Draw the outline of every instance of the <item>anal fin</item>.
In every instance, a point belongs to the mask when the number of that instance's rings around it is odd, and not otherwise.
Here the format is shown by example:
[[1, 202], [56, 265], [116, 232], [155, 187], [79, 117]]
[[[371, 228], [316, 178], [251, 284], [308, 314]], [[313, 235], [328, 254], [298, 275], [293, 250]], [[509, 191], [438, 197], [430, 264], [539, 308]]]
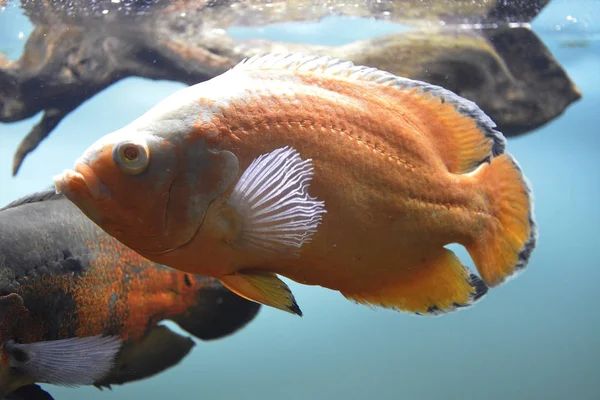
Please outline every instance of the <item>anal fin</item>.
[[410, 312], [422, 315], [426, 314], [435, 315], [452, 311], [471, 305], [485, 295], [488, 289], [484, 282], [463, 265], [453, 252], [444, 248], [438, 253], [425, 259], [415, 265], [411, 266], [411, 272], [399, 275], [394, 279], [389, 280], [385, 285], [373, 289], [356, 292], [340, 291], [345, 297], [359, 303]]
[[220, 282], [226, 287], [233, 292], [244, 298], [294, 314], [302, 316], [302, 312], [297, 304], [295, 299], [291, 291], [287, 285], [273, 273], [259, 272], [240, 272], [223, 276], [219, 278]]

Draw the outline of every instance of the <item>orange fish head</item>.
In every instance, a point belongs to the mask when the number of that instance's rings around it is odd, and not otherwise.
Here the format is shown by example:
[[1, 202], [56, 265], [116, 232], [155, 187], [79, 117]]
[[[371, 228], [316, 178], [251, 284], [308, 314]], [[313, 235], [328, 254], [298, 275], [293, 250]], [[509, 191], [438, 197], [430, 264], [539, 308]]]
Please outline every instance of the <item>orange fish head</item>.
[[147, 258], [154, 254], [166, 253], [186, 245], [198, 232], [210, 203], [225, 192], [238, 176], [238, 159], [232, 153], [209, 148], [205, 140], [172, 133], [160, 135], [149, 134], [142, 131], [125, 128], [105, 136], [88, 148], [76, 162], [73, 170], [67, 170], [55, 178], [56, 190], [61, 192], [107, 233]]
[[122, 130], [105, 136], [91, 146], [76, 160], [73, 170], [67, 170], [53, 179], [57, 192], [61, 192], [93, 221], [108, 233], [135, 250], [145, 250], [149, 242], [153, 242], [165, 235], [168, 221], [166, 213], [169, 200], [169, 190], [178, 172], [178, 156], [175, 146], [154, 135], [137, 132], [130, 134]]

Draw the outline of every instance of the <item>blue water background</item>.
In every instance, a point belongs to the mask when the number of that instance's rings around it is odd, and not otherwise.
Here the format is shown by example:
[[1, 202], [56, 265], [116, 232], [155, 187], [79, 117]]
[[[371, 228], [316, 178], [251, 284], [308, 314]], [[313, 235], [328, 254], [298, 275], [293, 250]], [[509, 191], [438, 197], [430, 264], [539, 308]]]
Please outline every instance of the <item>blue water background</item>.
[[[534, 22], [532, 26], [583, 93], [583, 99], [570, 106], [562, 116], [537, 131], [509, 141], [508, 150], [517, 158], [533, 185], [541, 240], [525, 273], [501, 287], [492, 289], [486, 299], [471, 309], [435, 318], [416, 317], [391, 311], [371, 309], [348, 302], [339, 293], [288, 281], [306, 316], [300, 318], [265, 307], [254, 322], [231, 338], [198, 345], [180, 365], [152, 379], [117, 387], [109, 393], [92, 388], [70, 389], [44, 385], [58, 399], [266, 399], [380, 399], [600, 399], [600, 270], [598, 229], [600, 225], [600, 68], [600, 2], [553, 0]], [[0, 124], [0, 206], [24, 194], [50, 186], [52, 176], [72, 166], [74, 160], [95, 139], [130, 122], [166, 96], [185, 86], [178, 83], [129, 78], [112, 86], [92, 98], [67, 117], [25, 162], [17, 178], [10, 177], [13, 153], [23, 137], [41, 116], [13, 124]], [[335, 45], [404, 29], [393, 24], [328, 17], [319, 24], [289, 24], [266, 28], [234, 30], [234, 34]], [[18, 9], [10, 8], [0, 14], [0, 49], [12, 58], [18, 57], [32, 26]], [[564, 47], [564, 40], [588, 40], [588, 47]], [[462, 248], [458, 252], [467, 265], [473, 265]]]

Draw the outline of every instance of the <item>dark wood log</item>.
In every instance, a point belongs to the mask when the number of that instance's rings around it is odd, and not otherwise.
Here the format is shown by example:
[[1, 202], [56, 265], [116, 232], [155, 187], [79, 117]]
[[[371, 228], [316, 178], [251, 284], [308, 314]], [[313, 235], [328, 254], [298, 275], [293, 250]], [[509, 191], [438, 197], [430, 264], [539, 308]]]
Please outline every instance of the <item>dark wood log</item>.
[[[513, 136], [532, 131], [560, 115], [568, 105], [580, 98], [581, 94], [538, 37], [527, 27], [507, 23], [528, 22], [547, 4], [547, 0], [523, 2], [457, 0], [453, 1], [359, 1], [360, 7], [354, 7], [354, 2], [272, 1], [268, 7], [264, 1], [186, 1], [146, 0], [113, 2], [76, 0], [66, 2], [57, 0], [23, 1], [22, 6], [36, 27], [27, 41], [22, 57], [14, 62], [0, 57], [0, 122], [21, 121], [43, 111], [43, 117], [19, 145], [13, 160], [13, 176], [17, 173], [25, 157], [34, 150], [71, 111], [103, 89], [124, 78], [133, 76], [195, 84], [219, 75], [246, 57], [259, 53], [296, 51], [334, 56], [386, 70], [399, 75], [426, 81], [446, 87], [475, 102], [492, 117], [506, 136]], [[226, 28], [233, 25], [261, 25], [274, 22], [316, 20], [330, 14], [381, 18], [413, 26], [409, 31], [335, 47], [256, 40], [237, 40], [227, 34]]]

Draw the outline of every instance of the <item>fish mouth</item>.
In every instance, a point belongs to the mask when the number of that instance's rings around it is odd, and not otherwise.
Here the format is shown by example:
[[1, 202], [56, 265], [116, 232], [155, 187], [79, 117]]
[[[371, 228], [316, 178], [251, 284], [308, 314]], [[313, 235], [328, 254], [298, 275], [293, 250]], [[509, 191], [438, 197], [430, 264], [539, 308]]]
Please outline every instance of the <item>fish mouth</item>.
[[91, 168], [84, 162], [77, 161], [73, 170], [64, 170], [62, 174], [58, 175], [53, 178], [55, 187], [57, 193], [64, 193], [67, 198], [71, 198], [77, 195], [86, 194], [93, 200], [98, 201], [106, 199], [110, 193], [107, 188], [98, 178]]

